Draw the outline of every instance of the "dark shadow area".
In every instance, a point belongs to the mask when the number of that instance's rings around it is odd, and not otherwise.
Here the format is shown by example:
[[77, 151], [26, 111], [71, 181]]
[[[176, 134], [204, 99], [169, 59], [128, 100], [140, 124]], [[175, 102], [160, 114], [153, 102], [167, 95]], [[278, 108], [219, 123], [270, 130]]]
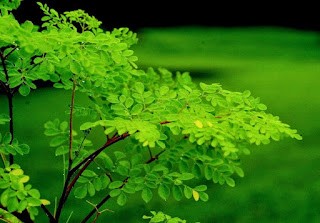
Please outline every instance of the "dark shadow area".
[[[309, 30], [320, 30], [320, 17], [315, 2], [297, 2], [283, 3], [268, 1], [251, 2], [213, 1], [185, 1], [181, 2], [163, 1], [151, 1], [147, 2], [133, 1], [105, 1], [93, 0], [87, 1], [67, 0], [43, 0], [39, 2], [48, 4], [49, 7], [55, 9], [60, 13], [78, 9], [82, 9], [102, 22], [105, 29], [111, 29], [121, 27], [127, 27], [134, 31], [144, 27], [154, 27], [191, 26], [197, 25], [202, 26], [220, 26], [224, 27], [245, 26], [278, 26]], [[27, 19], [32, 21], [38, 25], [43, 14], [34, 0], [24, 0], [16, 13], [17, 18], [22, 21]]]

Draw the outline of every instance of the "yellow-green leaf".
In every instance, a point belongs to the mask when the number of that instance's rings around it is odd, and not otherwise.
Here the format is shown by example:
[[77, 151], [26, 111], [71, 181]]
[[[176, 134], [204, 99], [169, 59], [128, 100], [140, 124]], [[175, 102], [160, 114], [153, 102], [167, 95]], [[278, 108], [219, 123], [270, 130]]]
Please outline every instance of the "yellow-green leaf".
[[199, 193], [197, 191], [193, 190], [192, 191], [192, 195], [195, 201], [198, 201], [200, 197]]
[[203, 123], [201, 121], [197, 120], [193, 123], [199, 128], [203, 128]]

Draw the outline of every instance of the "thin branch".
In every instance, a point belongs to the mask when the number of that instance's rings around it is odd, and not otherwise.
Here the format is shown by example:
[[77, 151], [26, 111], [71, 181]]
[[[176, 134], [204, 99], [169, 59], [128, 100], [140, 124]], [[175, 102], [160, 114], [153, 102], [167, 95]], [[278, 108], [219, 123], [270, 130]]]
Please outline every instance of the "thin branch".
[[151, 157], [147, 162], [146, 160], [146, 164], [148, 164], [159, 159], [159, 156], [167, 150], [163, 150], [161, 151], [153, 157]]
[[[67, 174], [66, 181], [62, 194], [60, 198], [57, 210], [55, 217], [58, 220], [61, 214], [63, 206], [67, 200], [70, 193], [75, 184], [83, 172], [91, 163], [104, 149], [113, 144], [128, 137], [129, 136], [128, 132], [123, 134], [119, 136], [116, 136], [110, 139], [100, 148], [86, 158], [80, 163], [75, 167], [69, 170]], [[77, 170], [79, 170], [72, 180], [70, 183], [70, 181], [73, 175]]]
[[80, 167], [93, 158], [94, 158], [101, 153], [104, 149], [113, 144], [130, 136], [129, 133], [125, 133], [119, 136], [118, 135], [114, 135], [112, 138], [108, 139], [106, 143], [100, 148], [92, 153], [88, 156], [81, 162], [70, 170], [70, 171], [72, 174], [76, 172]]
[[113, 211], [109, 209], [105, 209], [101, 211], [99, 211], [98, 207], [94, 204], [88, 201], [87, 202], [94, 207], [96, 211], [96, 215], [92, 222], [93, 223], [95, 223], [100, 215], [104, 212], [107, 211], [113, 212]]
[[6, 57], [1, 53], [0, 52], [0, 57], [3, 69], [7, 83], [9, 80], [8, 71], [5, 63]]
[[76, 87], [76, 81], [74, 77], [73, 80], [73, 86], [72, 91], [70, 108], [69, 125], [69, 148], [68, 165], [68, 169], [66, 178], [64, 182], [64, 186], [63, 189], [59, 202], [55, 215], [55, 219], [58, 221], [62, 211], [62, 209], [67, 198], [68, 194], [68, 185], [70, 181], [72, 176], [71, 169], [73, 160], [72, 158], [72, 154], [73, 134], [73, 113], [75, 97]]
[[56, 221], [54, 217], [51, 213], [46, 207], [47, 206], [41, 205], [41, 207], [45, 213], [48, 218], [49, 218], [49, 222], [52, 223], [56, 223]]
[[95, 214], [98, 208], [99, 208], [112, 197], [109, 194], [101, 200], [100, 203], [95, 206], [93, 210], [92, 208], [92, 211], [80, 222], [82, 223], [86, 223], [92, 216], [93, 215]]
[[[10, 51], [5, 55], [3, 55], [4, 59], [5, 59], [9, 58], [7, 57], [10, 56], [10, 54], [14, 52], [18, 47], [19, 46], [13, 46], [13, 49]], [[10, 47], [11, 47], [11, 46], [10, 45]]]
[[59, 200], [58, 206], [56, 210], [55, 217], [57, 223], [58, 221], [62, 211], [62, 209], [65, 203], [66, 199], [66, 195], [67, 191], [66, 193], [68, 187], [68, 183], [69, 183], [72, 176], [72, 174], [68, 171], [64, 185], [63, 190], [61, 196]]
[[73, 116], [75, 96], [76, 88], [76, 81], [74, 76], [73, 81], [73, 85], [71, 99], [70, 108], [69, 125], [69, 161], [68, 170], [70, 170], [72, 165], [72, 153], [73, 135]]
[[159, 123], [162, 125], [167, 124], [169, 124], [171, 123], [171, 121], [166, 120]]
[[83, 172], [91, 163], [104, 149], [119, 141], [124, 139], [130, 135], [127, 133], [125, 133], [119, 136], [116, 136], [108, 140], [102, 147], [97, 150], [84, 160], [86, 162], [82, 162], [75, 167], [69, 172], [72, 174], [74, 170], [75, 171], [82, 166], [75, 177], [74, 177], [73, 181], [69, 184], [66, 195], [68, 196], [68, 195], [75, 184], [77, 180]]
[[[81, 222], [82, 223], [84, 223], [88, 221], [96, 211], [98, 209], [112, 197], [108, 194], [107, 194], [90, 212]], [[123, 184], [119, 187], [117, 188], [120, 189], [125, 186], [125, 185], [128, 181], [129, 177], [127, 177], [123, 180]]]

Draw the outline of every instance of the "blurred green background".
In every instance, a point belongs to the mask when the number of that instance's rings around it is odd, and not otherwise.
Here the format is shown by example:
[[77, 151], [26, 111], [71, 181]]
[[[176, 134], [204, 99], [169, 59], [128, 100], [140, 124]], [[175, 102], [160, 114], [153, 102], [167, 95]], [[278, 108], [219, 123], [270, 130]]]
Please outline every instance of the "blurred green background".
[[[227, 186], [209, 183], [208, 192], [210, 198], [208, 202], [197, 202], [190, 200], [164, 202], [156, 198], [147, 205], [138, 196], [133, 196], [125, 207], [119, 207], [110, 202], [106, 208], [111, 209], [102, 214], [97, 222], [128, 222], [132, 223], [145, 222], [141, 215], [148, 214], [150, 210], [161, 210], [172, 216], [178, 216], [190, 223], [198, 222], [205, 223], [243, 223], [254, 222], [265, 223], [274, 222], [299, 223], [303, 222], [314, 223], [320, 222], [320, 145], [319, 141], [320, 123], [320, 35], [316, 32], [275, 27], [219, 28], [199, 27], [148, 28], [138, 30], [139, 43], [134, 47], [140, 68], [155, 67], [164, 67], [174, 71], [188, 71], [196, 82], [219, 83], [226, 89], [234, 91], [250, 90], [254, 96], [260, 97], [262, 102], [266, 104], [269, 112], [280, 117], [280, 119], [299, 131], [303, 137], [303, 141], [288, 139], [265, 146], [252, 147], [252, 155], [242, 157], [243, 167], [245, 174], [244, 178], [236, 178], [236, 187], [232, 188]], [[18, 158], [21, 165], [31, 177], [31, 184], [39, 189], [43, 197], [51, 200], [53, 209], [55, 199], [61, 189], [54, 186], [55, 182], [62, 186], [63, 175], [61, 158], [54, 157], [54, 150], [48, 146], [47, 138], [43, 134], [43, 123], [58, 117], [66, 119], [65, 111], [69, 103], [68, 95], [58, 90], [40, 89], [27, 98], [19, 97], [15, 99], [16, 136], [22, 141], [28, 143], [32, 148], [30, 155]], [[89, 204], [79, 205], [71, 198], [64, 213], [64, 223], [71, 213], [73, 219], [69, 221], [77, 223], [77, 215], [82, 216], [87, 212]], [[6, 108], [6, 100], [2, 97], [0, 101], [0, 108]], [[48, 222], [41, 211], [41, 222]], [[76, 205], [77, 210], [72, 214], [71, 206]], [[79, 96], [76, 100], [82, 100]]]

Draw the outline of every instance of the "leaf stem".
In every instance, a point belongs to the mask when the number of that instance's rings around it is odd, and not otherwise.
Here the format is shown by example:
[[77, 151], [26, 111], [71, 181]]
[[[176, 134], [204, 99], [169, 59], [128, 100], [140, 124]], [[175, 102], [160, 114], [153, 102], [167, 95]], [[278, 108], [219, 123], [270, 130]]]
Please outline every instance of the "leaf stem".
[[76, 80], [74, 76], [73, 81], [73, 85], [71, 99], [70, 108], [69, 125], [69, 157], [68, 170], [70, 170], [72, 165], [72, 153], [73, 135], [73, 115], [75, 98], [76, 86]]

